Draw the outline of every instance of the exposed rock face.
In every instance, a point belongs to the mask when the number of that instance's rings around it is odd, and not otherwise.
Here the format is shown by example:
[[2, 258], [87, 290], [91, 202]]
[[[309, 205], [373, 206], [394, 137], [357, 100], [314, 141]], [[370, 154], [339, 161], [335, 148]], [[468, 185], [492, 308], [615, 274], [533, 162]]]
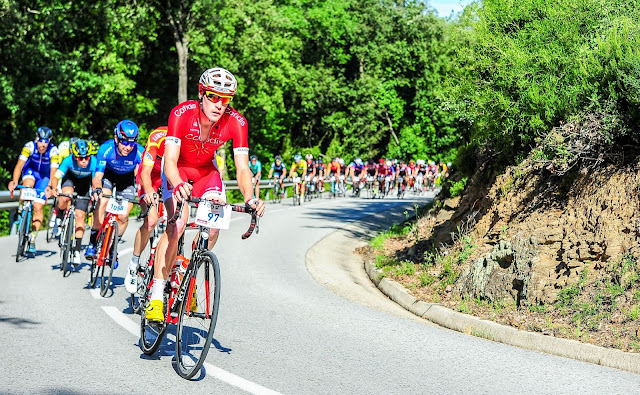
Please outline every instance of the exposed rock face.
[[487, 299], [493, 301], [498, 301], [508, 297], [518, 305], [524, 300], [528, 299], [529, 291], [531, 285], [533, 257], [537, 254], [535, 240], [527, 241], [515, 236], [512, 242], [501, 241], [495, 245], [493, 251], [473, 261], [460, 277], [456, 285], [456, 291], [467, 297]]
[[560, 289], [576, 282], [584, 268], [598, 269], [606, 261], [620, 259], [624, 253], [640, 253], [640, 215], [638, 200], [640, 189], [640, 177], [634, 168], [619, 169], [613, 166], [595, 171], [583, 171], [558, 177], [546, 174], [530, 165], [526, 164], [509, 169], [492, 181], [481, 170], [471, 179], [463, 197], [458, 200], [447, 200], [433, 222], [434, 243], [447, 243], [458, 227], [466, 225], [478, 249], [468, 260], [455, 289], [463, 295], [499, 300], [510, 297], [518, 302], [526, 299], [533, 303], [552, 303]]

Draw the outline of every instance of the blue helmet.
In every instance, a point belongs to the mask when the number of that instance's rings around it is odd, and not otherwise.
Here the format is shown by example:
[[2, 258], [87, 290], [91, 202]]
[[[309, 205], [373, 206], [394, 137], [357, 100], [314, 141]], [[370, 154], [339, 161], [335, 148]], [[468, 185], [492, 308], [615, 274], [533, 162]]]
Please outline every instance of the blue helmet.
[[37, 129], [36, 134], [36, 138], [39, 139], [45, 139], [50, 140], [53, 134], [53, 133], [51, 129], [45, 126], [42, 126]]
[[139, 136], [139, 130], [137, 125], [133, 121], [127, 120], [121, 120], [116, 126], [114, 130], [114, 134], [119, 140], [132, 141], [137, 141]]
[[86, 141], [81, 139], [72, 142], [72, 145], [71, 150], [74, 156], [77, 157], [85, 157], [89, 155], [89, 147]]
[[296, 162], [300, 162], [302, 160], [302, 156], [300, 154], [296, 154], [294, 157], [294, 161]]

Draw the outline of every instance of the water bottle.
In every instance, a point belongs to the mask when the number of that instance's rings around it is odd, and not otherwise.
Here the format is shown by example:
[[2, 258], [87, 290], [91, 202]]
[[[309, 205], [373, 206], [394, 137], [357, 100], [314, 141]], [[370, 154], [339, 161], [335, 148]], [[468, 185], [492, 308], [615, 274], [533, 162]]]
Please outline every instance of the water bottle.
[[179, 286], [186, 272], [190, 260], [181, 255], [178, 255], [172, 269], [171, 276], [171, 286], [177, 289]]

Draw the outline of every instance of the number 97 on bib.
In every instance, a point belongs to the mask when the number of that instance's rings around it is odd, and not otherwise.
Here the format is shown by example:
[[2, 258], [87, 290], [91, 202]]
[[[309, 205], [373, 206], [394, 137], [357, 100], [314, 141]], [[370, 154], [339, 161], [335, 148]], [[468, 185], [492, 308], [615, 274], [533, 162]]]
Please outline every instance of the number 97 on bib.
[[216, 229], [228, 229], [230, 225], [231, 213], [232, 212], [231, 207], [227, 205], [223, 206], [206, 202], [203, 202], [199, 204], [196, 214], [196, 218], [195, 221], [196, 225]]

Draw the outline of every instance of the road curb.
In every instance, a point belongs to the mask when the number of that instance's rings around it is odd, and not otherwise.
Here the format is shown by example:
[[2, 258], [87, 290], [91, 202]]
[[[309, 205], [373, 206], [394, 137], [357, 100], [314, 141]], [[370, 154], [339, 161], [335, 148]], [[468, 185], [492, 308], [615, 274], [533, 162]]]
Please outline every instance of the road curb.
[[381, 271], [372, 264], [369, 258], [366, 258], [364, 264], [365, 271], [371, 280], [384, 294], [407, 310], [440, 326], [467, 334], [510, 345], [543, 353], [550, 354], [636, 373], [640, 373], [640, 355], [583, 343], [573, 340], [553, 337], [531, 332], [523, 331], [510, 327], [451, 310], [439, 304], [428, 303], [418, 300], [407, 292], [405, 288], [400, 283], [384, 277]]

